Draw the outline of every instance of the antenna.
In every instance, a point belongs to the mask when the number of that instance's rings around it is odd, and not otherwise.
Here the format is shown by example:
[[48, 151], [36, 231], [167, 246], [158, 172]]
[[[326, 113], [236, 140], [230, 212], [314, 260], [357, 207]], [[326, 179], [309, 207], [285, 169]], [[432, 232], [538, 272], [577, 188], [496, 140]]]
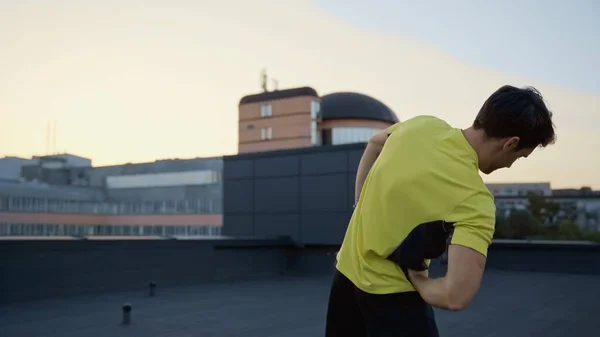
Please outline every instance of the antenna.
[[267, 72], [265, 67], [261, 72], [261, 86], [264, 92], [266, 92], [268, 91], [267, 84]]
[[278, 90], [278, 80], [274, 79], [272, 79], [273, 84], [274, 88], [274, 90]]

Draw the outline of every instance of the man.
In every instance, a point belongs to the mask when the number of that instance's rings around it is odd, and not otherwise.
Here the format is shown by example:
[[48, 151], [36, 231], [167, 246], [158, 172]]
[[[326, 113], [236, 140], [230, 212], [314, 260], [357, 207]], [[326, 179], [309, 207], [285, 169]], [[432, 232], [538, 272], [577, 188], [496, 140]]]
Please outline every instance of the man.
[[[450, 310], [463, 310], [478, 291], [495, 225], [495, 203], [478, 172], [489, 174], [498, 169], [511, 167], [516, 160], [527, 157], [538, 147], [544, 147], [556, 141], [552, 115], [535, 89], [503, 86], [487, 99], [470, 127], [463, 130], [452, 127], [440, 119], [430, 116], [421, 116], [393, 125], [370, 139], [360, 162], [356, 179], [356, 205], [337, 259], [336, 268], [330, 294], [327, 316], [326, 337], [439, 336], [432, 307]], [[447, 250], [447, 275], [439, 278], [429, 278], [428, 271], [430, 259], [438, 257]]]

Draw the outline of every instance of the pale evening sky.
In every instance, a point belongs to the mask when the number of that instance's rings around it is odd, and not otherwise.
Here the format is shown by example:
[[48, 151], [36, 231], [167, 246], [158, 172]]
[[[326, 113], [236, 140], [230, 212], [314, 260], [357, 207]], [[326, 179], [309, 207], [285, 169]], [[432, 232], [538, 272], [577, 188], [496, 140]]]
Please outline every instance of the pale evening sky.
[[489, 1], [429, 1], [425, 4], [413, 1], [255, 0], [194, 1], [190, 0], [18, 1], [0, 0], [0, 155], [28, 156], [45, 154], [47, 120], [59, 120], [58, 150], [91, 158], [95, 166], [173, 158], [188, 158], [234, 154], [237, 150], [237, 103], [243, 95], [259, 92], [259, 71], [265, 66], [282, 88], [310, 85], [322, 95], [338, 91], [357, 91], [373, 96], [390, 106], [402, 120], [421, 114], [433, 114], [460, 128], [468, 126], [485, 98], [502, 84], [533, 85], [541, 91], [555, 115], [559, 142], [516, 163], [512, 168], [483, 177], [488, 182], [526, 182], [551, 181], [554, 188], [589, 186], [600, 188], [600, 97], [600, 5], [594, 1], [504, 1], [500, 3]]

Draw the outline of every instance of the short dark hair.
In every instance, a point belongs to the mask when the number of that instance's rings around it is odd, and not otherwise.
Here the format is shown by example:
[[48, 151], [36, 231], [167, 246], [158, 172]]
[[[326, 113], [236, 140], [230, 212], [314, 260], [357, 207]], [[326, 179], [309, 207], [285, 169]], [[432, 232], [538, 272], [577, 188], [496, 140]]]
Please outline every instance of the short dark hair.
[[552, 116], [552, 112], [548, 110], [542, 96], [539, 91], [532, 87], [519, 88], [505, 84], [491, 95], [482, 106], [473, 124], [474, 129], [483, 129], [487, 137], [495, 138], [516, 137], [520, 138], [518, 149], [544, 147], [555, 142], [556, 138]]

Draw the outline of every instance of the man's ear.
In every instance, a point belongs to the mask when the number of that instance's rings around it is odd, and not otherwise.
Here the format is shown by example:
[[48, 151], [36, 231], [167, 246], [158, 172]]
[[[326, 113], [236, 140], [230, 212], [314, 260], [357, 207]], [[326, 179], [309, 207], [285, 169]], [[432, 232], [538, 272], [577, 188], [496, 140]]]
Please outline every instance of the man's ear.
[[509, 137], [504, 143], [503, 150], [516, 150], [516, 149], [518, 146], [520, 139], [519, 137]]

